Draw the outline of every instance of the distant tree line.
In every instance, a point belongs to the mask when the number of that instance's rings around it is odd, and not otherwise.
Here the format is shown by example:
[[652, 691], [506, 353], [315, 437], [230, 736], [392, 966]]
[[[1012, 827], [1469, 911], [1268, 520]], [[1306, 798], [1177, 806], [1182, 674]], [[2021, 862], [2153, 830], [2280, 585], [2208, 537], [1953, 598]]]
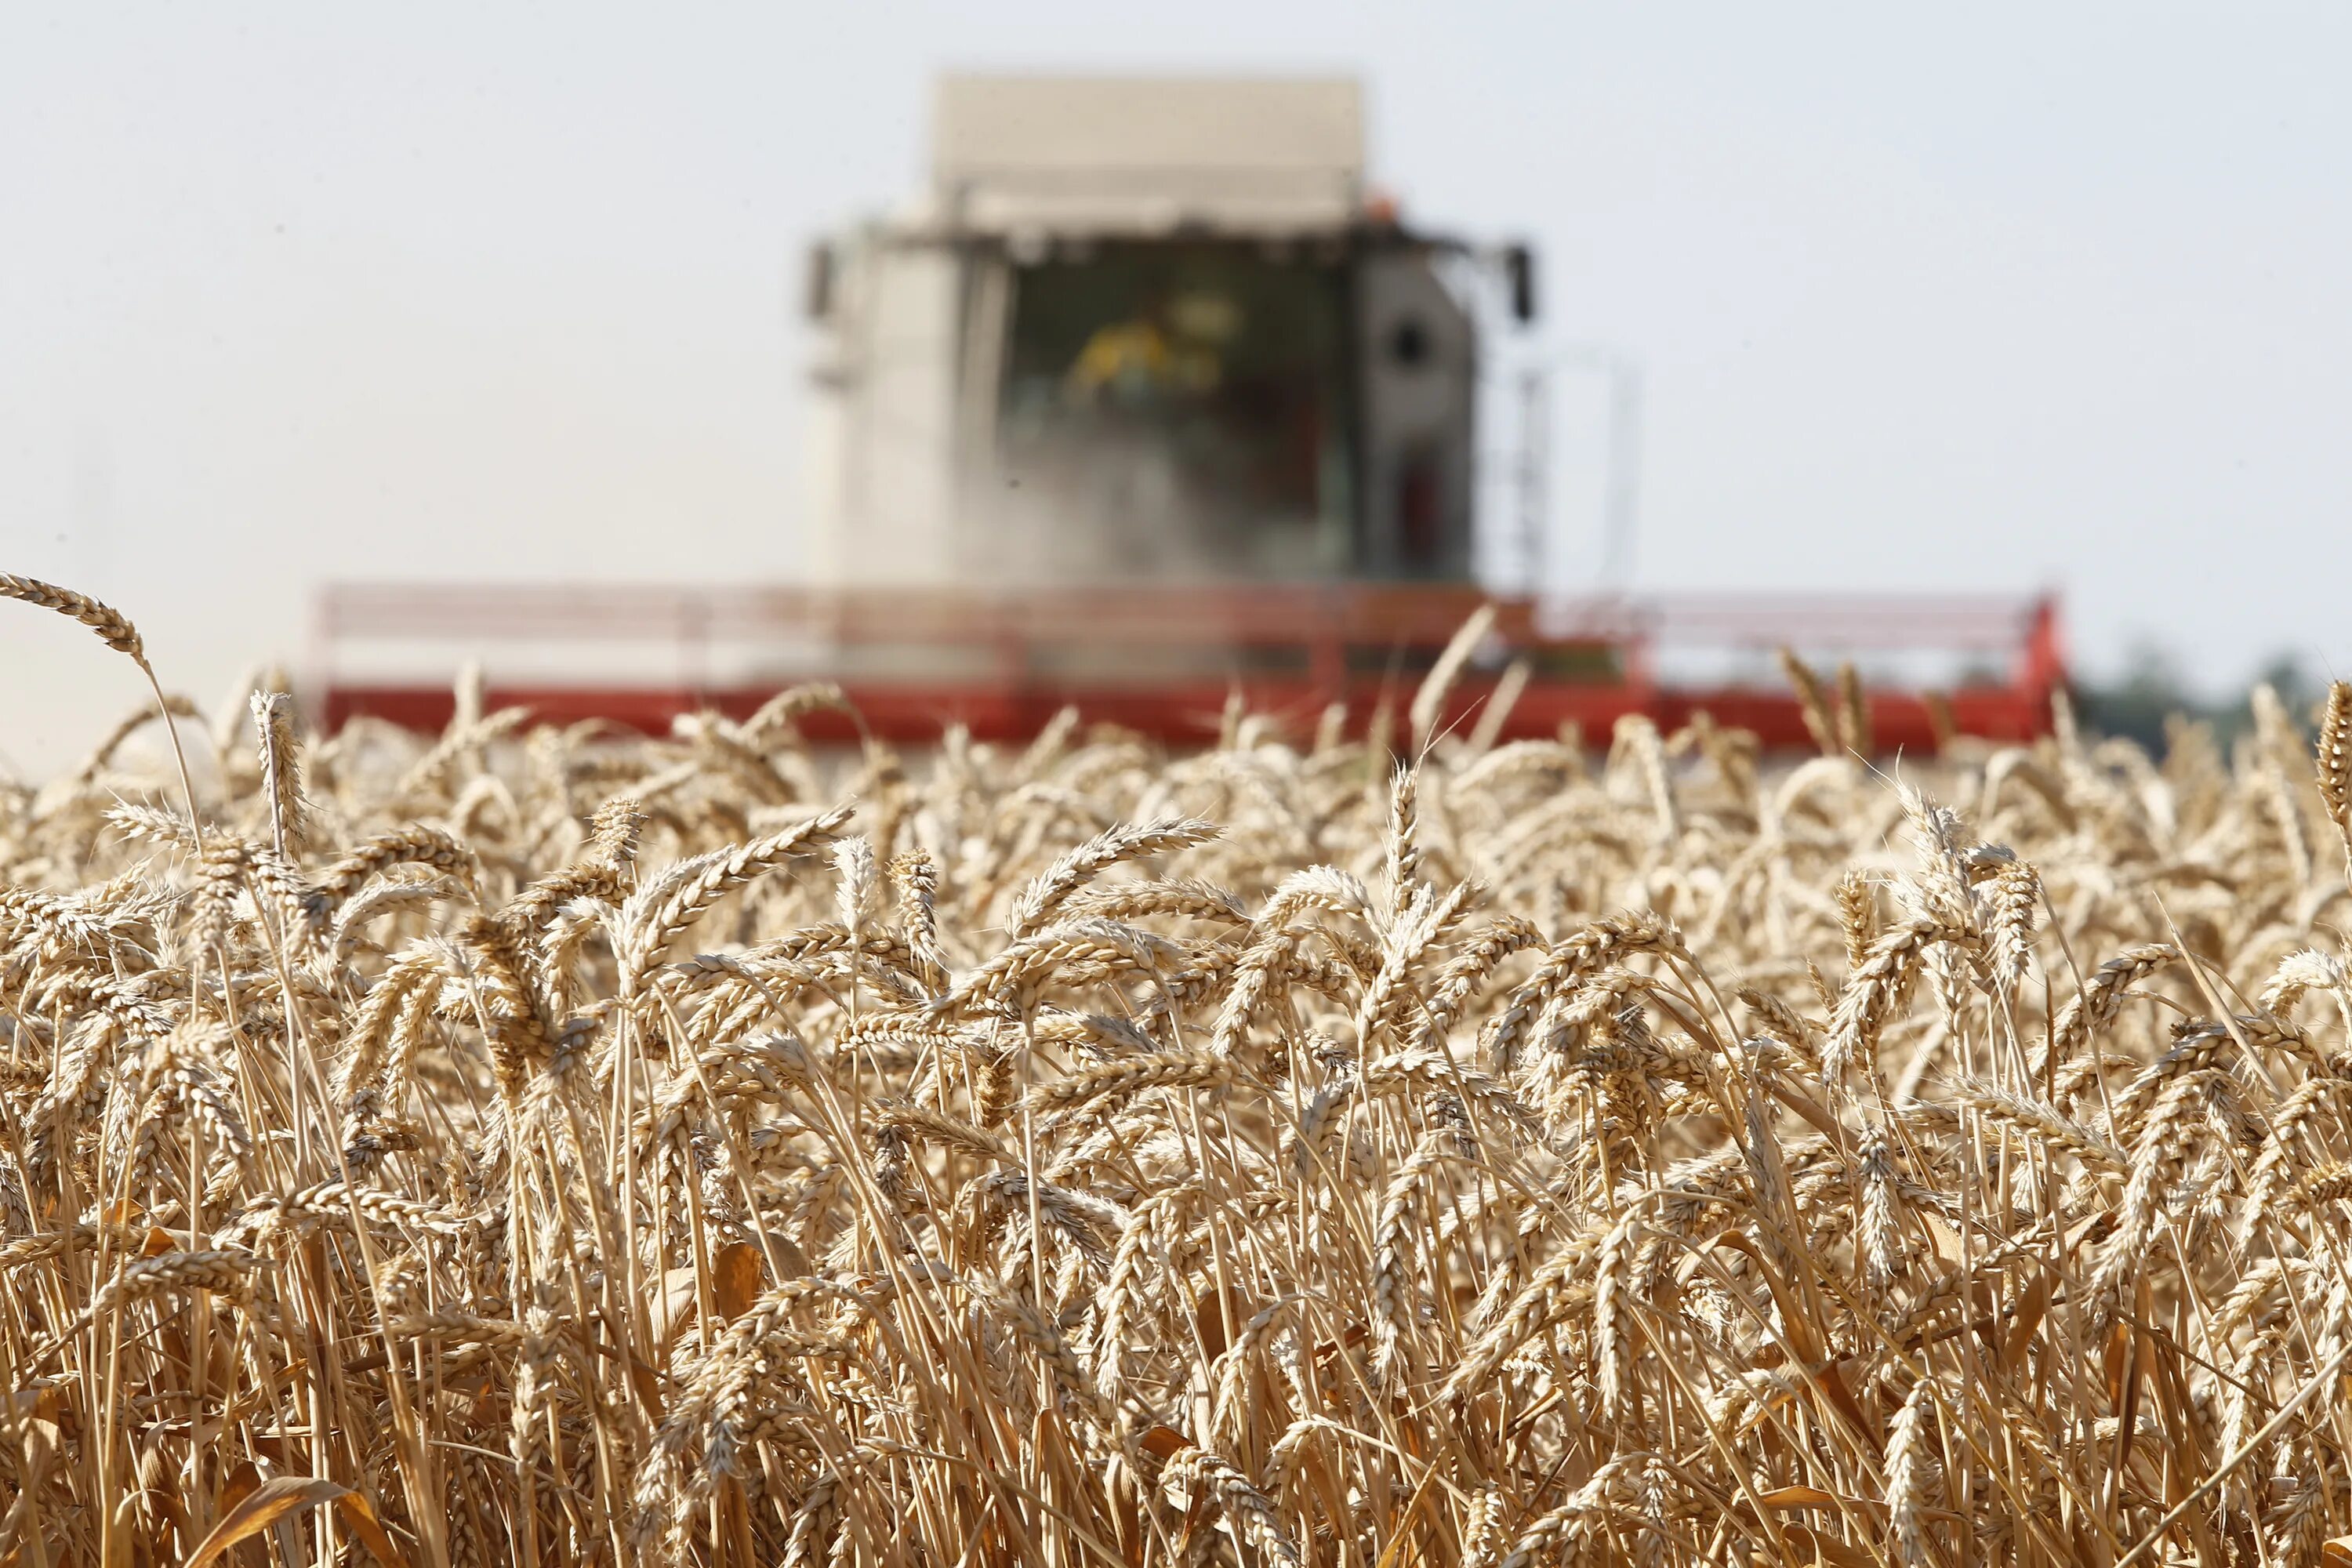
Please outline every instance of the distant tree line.
[[[2250, 708], [2243, 693], [2220, 700], [2204, 694], [2183, 673], [2174, 654], [2165, 647], [2145, 642], [2132, 648], [2120, 673], [2106, 681], [2078, 681], [2072, 689], [2076, 711], [2084, 728], [2100, 733], [2131, 739], [2158, 755], [2166, 749], [2166, 719], [2176, 714], [2210, 724], [2224, 745], [2251, 722]], [[2282, 654], [2267, 663], [2254, 679], [2273, 686], [2289, 713], [2305, 720], [2325, 695], [2326, 683], [2298, 655]]]

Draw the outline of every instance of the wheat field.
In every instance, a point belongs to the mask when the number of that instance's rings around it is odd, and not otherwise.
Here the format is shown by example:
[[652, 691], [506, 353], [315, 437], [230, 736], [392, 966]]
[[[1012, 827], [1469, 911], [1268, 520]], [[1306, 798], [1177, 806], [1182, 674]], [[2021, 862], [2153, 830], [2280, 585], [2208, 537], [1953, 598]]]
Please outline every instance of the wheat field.
[[814, 753], [793, 721], [837, 692], [799, 688], [743, 723], [703, 714], [660, 741], [489, 710], [466, 688], [447, 732], [306, 734], [282, 692], [205, 721], [156, 681], [131, 623], [68, 589], [0, 577], [0, 594], [81, 618], [154, 687], [77, 769], [0, 792], [0, 1551], [9, 1568], [162, 1563], [1480, 1564], [2283, 1564], [2351, 1560], [2352, 1045], [2343, 942], [2352, 690], [2336, 688], [2316, 734], [2265, 691], [2231, 751], [2182, 725], [2163, 759], [2080, 735], [1865, 765], [1853, 686], [1801, 677], [1824, 755], [1765, 763], [1739, 733], [1625, 723], [1602, 747], [1439, 731], [1454, 658], [1371, 740], [1295, 736], [1236, 709], [1215, 749], [1173, 758], [1066, 717], [1026, 748]]

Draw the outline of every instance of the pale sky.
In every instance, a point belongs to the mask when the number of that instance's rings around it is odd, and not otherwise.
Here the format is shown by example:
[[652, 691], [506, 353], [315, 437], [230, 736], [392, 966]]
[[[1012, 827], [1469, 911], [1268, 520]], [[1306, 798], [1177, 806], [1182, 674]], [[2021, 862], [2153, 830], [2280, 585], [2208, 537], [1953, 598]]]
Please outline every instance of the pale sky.
[[[803, 335], [793, 309], [800, 255], [813, 234], [906, 195], [921, 178], [927, 84], [944, 67], [1357, 72], [1368, 82], [1376, 171], [1413, 217], [1542, 247], [1549, 342], [1609, 342], [1640, 359], [1648, 385], [1640, 585], [2062, 589], [2079, 664], [2097, 670], [2145, 635], [2219, 686], [2277, 650], [2351, 670], [2352, 509], [2352, 9], [2326, 5], [1292, 5], [999, 0], [986, 5], [46, 5], [0, 8], [0, 568], [54, 577], [115, 600], [142, 625], [164, 681], [212, 704], [246, 665], [299, 658], [310, 585], [362, 574], [777, 579], [796, 570]], [[79, 630], [20, 609], [0, 618], [0, 763], [45, 763], [79, 751], [138, 696], [130, 670]]]

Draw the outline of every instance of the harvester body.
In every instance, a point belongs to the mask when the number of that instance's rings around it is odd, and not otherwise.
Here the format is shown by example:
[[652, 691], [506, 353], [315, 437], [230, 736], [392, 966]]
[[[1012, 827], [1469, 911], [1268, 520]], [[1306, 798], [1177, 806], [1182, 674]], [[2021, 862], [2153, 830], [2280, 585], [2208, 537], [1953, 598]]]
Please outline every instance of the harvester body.
[[[2006, 739], [2041, 732], [2063, 673], [2052, 604], [2003, 597], [1647, 599], [1544, 592], [1546, 495], [1538, 372], [1498, 377], [1498, 336], [1519, 345], [1537, 305], [1530, 252], [1415, 229], [1366, 180], [1361, 94], [1351, 80], [950, 77], [939, 84], [929, 185], [907, 207], [812, 247], [803, 304], [815, 333], [802, 581], [788, 587], [344, 585], [321, 595], [315, 660], [331, 725], [364, 712], [429, 727], [447, 718], [451, 655], [486, 659], [492, 701], [524, 702], [553, 721], [602, 718], [658, 730], [698, 710], [746, 713], [782, 687], [814, 678], [843, 686], [866, 734], [928, 741], [953, 722], [988, 738], [1031, 734], [1065, 704], [1167, 742], [1206, 740], [1242, 705], [1307, 727], [1378, 728], [1412, 693], [1454, 629], [1484, 600], [1499, 611], [1454, 688], [1454, 722], [1493, 696], [1482, 735], [1601, 734], [1633, 713], [1673, 726], [1703, 710], [1775, 745], [1810, 744], [1808, 723], [1771, 663], [1776, 646], [1865, 660], [1933, 645], [1973, 662], [1948, 701], [1874, 682], [1869, 730], [1879, 745], [1932, 746], [1956, 729]], [[1687, 644], [1714, 648], [1713, 673], [1693, 679], [1675, 659]], [[1488, 407], [1496, 385], [1522, 394], [1516, 407]]]

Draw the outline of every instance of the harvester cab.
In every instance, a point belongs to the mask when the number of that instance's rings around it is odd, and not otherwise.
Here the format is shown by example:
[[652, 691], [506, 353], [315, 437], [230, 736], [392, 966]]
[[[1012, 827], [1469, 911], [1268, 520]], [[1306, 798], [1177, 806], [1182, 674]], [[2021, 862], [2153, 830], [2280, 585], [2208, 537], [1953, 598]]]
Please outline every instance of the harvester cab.
[[1350, 80], [1096, 79], [953, 76], [938, 86], [930, 188], [913, 210], [814, 247], [805, 302], [822, 334], [812, 512], [817, 576], [829, 584], [1308, 583], [1355, 580], [1468, 583], [1473, 574], [1474, 448], [1483, 319], [1534, 313], [1533, 262], [1524, 247], [1484, 250], [1409, 227], [1365, 180], [1360, 92]]

